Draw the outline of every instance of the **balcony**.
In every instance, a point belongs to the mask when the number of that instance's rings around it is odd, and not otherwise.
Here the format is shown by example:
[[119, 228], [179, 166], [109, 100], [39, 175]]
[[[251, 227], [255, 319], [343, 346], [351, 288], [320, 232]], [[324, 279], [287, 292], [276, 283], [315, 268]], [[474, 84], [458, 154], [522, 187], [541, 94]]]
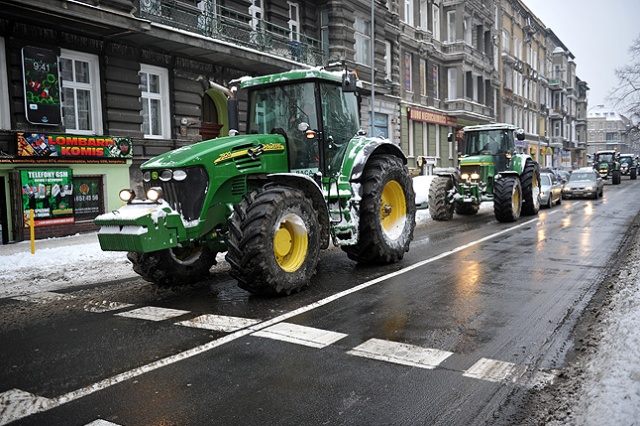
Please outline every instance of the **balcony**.
[[444, 104], [445, 110], [449, 112], [451, 115], [455, 115], [460, 118], [466, 118], [490, 120], [495, 118], [493, 114], [493, 108], [471, 101], [464, 99], [455, 99], [453, 100], [445, 100]]
[[320, 41], [302, 34], [296, 34], [300, 41], [292, 40], [293, 34], [289, 28], [281, 27], [230, 8], [221, 6], [213, 6], [203, 9], [196, 7], [191, 4], [175, 0], [149, 0], [141, 3], [140, 16], [154, 22], [221, 41], [256, 50], [312, 66], [317, 66], [323, 63], [324, 55]]
[[551, 136], [550, 139], [549, 146], [556, 148], [563, 148], [564, 146], [564, 144], [565, 138], [564, 138], [560, 136]]

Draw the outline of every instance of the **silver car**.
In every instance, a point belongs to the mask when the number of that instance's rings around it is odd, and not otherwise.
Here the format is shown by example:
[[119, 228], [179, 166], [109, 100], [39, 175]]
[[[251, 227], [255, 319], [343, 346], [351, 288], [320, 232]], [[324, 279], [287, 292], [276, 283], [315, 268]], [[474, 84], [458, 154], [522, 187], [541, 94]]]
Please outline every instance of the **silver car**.
[[563, 186], [561, 182], [557, 180], [556, 176], [552, 173], [546, 173], [542, 172], [540, 176], [541, 182], [541, 196], [540, 205], [545, 206], [549, 208], [554, 204], [560, 205], [562, 201], [562, 192]]
[[585, 167], [572, 172], [568, 181], [564, 186], [562, 194], [564, 199], [575, 197], [587, 197], [596, 199], [603, 194], [604, 181], [594, 169], [589, 167]]

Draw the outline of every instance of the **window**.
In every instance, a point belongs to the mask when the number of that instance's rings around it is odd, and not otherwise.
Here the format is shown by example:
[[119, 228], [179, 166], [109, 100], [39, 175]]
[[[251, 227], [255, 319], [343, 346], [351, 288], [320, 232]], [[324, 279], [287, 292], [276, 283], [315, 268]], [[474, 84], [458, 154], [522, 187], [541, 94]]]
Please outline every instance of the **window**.
[[63, 120], [66, 132], [77, 134], [99, 134], [103, 133], [102, 122], [102, 114], [99, 102], [100, 98], [99, 71], [98, 56], [89, 54], [62, 49], [60, 59], [60, 73], [62, 84], [62, 102]]
[[300, 41], [300, 26], [299, 7], [298, 3], [288, 2], [289, 8], [289, 19], [288, 23], [290, 31], [290, 40], [296, 41]]
[[507, 53], [511, 52], [510, 51], [510, 35], [508, 31], [504, 30], [502, 32], [502, 50]]
[[324, 53], [326, 57], [329, 57], [330, 40], [329, 37], [330, 32], [329, 31], [329, 9], [324, 9], [321, 13], [321, 34], [322, 48]]
[[[464, 28], [464, 40], [466, 44], [471, 45], [472, 45], [472, 26], [471, 17], [466, 17], [463, 22]], [[478, 43], [479, 45], [481, 40], [478, 36]], [[480, 47], [478, 47], [478, 50], [480, 50]]]
[[420, 18], [420, 22], [419, 24], [421, 29], [425, 31], [428, 29], [428, 1], [426, 0], [420, 0], [420, 10], [419, 14]]
[[413, 14], [413, 4], [414, 0], [404, 0], [405, 5], [404, 12], [405, 17], [404, 22], [405, 22], [409, 25], [412, 26], [414, 25]]
[[4, 38], [0, 37], [0, 129], [10, 129], [11, 127], [9, 108], [9, 99], [8, 82], [6, 69], [7, 69], [6, 65], [5, 46]]
[[553, 136], [555, 137], [559, 137], [563, 135], [561, 133], [562, 131], [561, 121], [557, 120], [553, 122]]
[[440, 41], [440, 18], [439, 13], [440, 15], [439, 7], [436, 5], [432, 5], [432, 23], [433, 39]]
[[392, 49], [391, 42], [387, 41], [385, 41], [385, 79], [387, 80], [391, 80], [392, 76]]
[[412, 55], [410, 54], [405, 54], [405, 90], [408, 92], [413, 92], [412, 81]]
[[437, 65], [433, 65], [432, 68], [432, 82], [433, 98], [435, 99], [439, 99], [439, 68]]
[[450, 100], [457, 99], [457, 69], [455, 68], [450, 68], [447, 70], [448, 76], [448, 99]]
[[[374, 137], [383, 138], [388, 138], [389, 132], [389, 122], [388, 115], [386, 114], [375, 112], [374, 130], [369, 133]], [[369, 117], [372, 115], [369, 111]]]
[[263, 0], [251, 0], [251, 5], [249, 8], [249, 14], [251, 17], [250, 25], [253, 30], [256, 30], [260, 28], [263, 17], [264, 10], [263, 9]]
[[370, 65], [371, 63], [370, 57], [371, 45], [371, 25], [369, 20], [357, 16], [355, 20], [355, 61], [362, 64]]
[[143, 117], [142, 130], [146, 138], [167, 139], [171, 137], [170, 114], [167, 106], [169, 97], [168, 70], [154, 66], [142, 64], [140, 72], [140, 84], [142, 103], [142, 113]]
[[456, 12], [454, 11], [448, 11], [447, 14], [447, 41], [452, 43], [456, 41]]
[[427, 65], [426, 60], [422, 59], [420, 59], [420, 94], [423, 96], [427, 96], [427, 83], [428, 79], [427, 74]]

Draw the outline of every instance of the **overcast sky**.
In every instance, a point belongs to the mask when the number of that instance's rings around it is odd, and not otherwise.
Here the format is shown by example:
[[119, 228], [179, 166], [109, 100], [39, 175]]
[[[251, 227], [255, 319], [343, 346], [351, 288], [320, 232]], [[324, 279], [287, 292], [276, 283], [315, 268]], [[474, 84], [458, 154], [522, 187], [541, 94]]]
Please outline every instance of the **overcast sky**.
[[613, 103], [606, 98], [617, 83], [614, 71], [627, 63], [631, 59], [628, 50], [634, 40], [640, 37], [640, 0], [608, 0], [604, 1], [580, 0], [523, 0], [529, 9], [549, 28], [553, 31], [574, 55], [577, 66], [577, 76], [582, 80], [586, 81], [590, 89], [588, 93], [588, 108], [602, 103], [613, 108]]

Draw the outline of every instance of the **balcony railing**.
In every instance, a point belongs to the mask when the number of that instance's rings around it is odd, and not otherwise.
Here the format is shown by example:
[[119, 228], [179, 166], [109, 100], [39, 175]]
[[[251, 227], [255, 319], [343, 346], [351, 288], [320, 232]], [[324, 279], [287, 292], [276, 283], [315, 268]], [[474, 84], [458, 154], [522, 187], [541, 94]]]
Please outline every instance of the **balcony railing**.
[[209, 2], [201, 2], [206, 6], [202, 9], [187, 3], [176, 0], [151, 0], [147, 2], [141, 2], [140, 16], [152, 21], [219, 40], [228, 42], [313, 66], [322, 65], [324, 56], [320, 41], [300, 33], [294, 33], [288, 28], [281, 27], [230, 8], [219, 6], [214, 6]]

